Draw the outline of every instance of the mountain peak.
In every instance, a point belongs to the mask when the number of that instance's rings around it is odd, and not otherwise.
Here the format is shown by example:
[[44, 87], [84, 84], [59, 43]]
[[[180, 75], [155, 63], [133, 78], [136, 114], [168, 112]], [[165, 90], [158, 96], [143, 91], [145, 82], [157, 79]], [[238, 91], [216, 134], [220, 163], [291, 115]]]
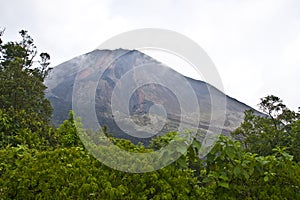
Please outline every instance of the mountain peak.
[[[46, 92], [46, 96], [50, 101], [54, 109], [53, 116], [53, 122], [57, 124], [61, 123], [67, 117], [68, 111], [72, 109], [72, 105], [73, 89], [75, 78], [86, 83], [85, 87], [85, 91], [95, 92], [95, 108], [98, 121], [101, 126], [107, 125], [110, 131], [114, 136], [129, 139], [136, 143], [141, 140], [127, 135], [125, 131], [116, 123], [111, 105], [114, 90], [122, 92], [127, 95], [125, 90], [131, 87], [127, 82], [120, 84], [120, 81], [127, 76], [128, 80], [134, 84], [138, 84], [143, 78], [153, 82], [157, 81], [157, 77], [168, 80], [170, 84], [177, 88], [180, 93], [175, 93], [165, 86], [157, 84], [148, 84], [138, 87], [130, 93], [130, 97], [125, 107], [129, 109], [130, 117], [122, 119], [122, 123], [129, 129], [136, 130], [139, 134], [143, 135], [145, 131], [140, 127], [145, 127], [152, 123], [158, 124], [162, 121], [161, 116], [149, 118], [151, 109], [160, 109], [156, 105], [161, 105], [165, 109], [166, 119], [165, 123], [158, 132], [158, 135], [164, 134], [170, 131], [179, 131], [179, 123], [191, 123], [194, 119], [195, 114], [193, 108], [185, 107], [189, 110], [190, 116], [184, 116], [185, 122], [183, 122], [181, 106], [190, 102], [180, 102], [177, 96], [187, 94], [184, 88], [178, 80], [183, 80], [190, 85], [197, 99], [201, 111], [199, 128], [207, 131], [210, 125], [212, 106], [212, 97], [217, 98], [223, 98], [227, 99], [226, 110], [217, 111], [220, 115], [225, 114], [225, 124], [220, 127], [226, 134], [238, 127], [243, 120], [244, 110], [252, 108], [227, 96], [223, 93], [205, 82], [192, 79], [185, 77], [172, 69], [162, 64], [151, 57], [137, 50], [118, 49], [114, 50], [101, 50], [97, 49], [90, 52], [72, 59], [57, 66], [51, 72], [45, 83], [48, 88]], [[153, 72], [151, 76], [145, 72], [139, 71], [141, 66], [149, 65], [160, 69]], [[122, 95], [119, 99], [113, 101], [122, 107], [124, 103]], [[96, 92], [89, 86], [88, 83], [92, 83], [97, 85]], [[151, 138], [145, 136], [141, 141], [147, 143]], [[134, 125], [127, 126], [127, 123], [134, 121]], [[99, 73], [103, 76], [97, 77]]]

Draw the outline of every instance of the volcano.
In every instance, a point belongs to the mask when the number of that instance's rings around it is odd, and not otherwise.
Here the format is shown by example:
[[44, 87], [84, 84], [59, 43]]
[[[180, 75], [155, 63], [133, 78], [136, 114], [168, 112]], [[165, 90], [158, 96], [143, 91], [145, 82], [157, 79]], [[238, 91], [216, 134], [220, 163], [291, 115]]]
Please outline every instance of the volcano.
[[[53, 68], [49, 75], [44, 82], [47, 87], [46, 96], [50, 101], [53, 108], [53, 115], [52, 122], [57, 125], [61, 123], [67, 118], [69, 110], [74, 109], [74, 95], [76, 83], [80, 82], [80, 89], [81, 93], [76, 94], [76, 102], [85, 101], [86, 96], [92, 95], [93, 104], [99, 126], [107, 126], [109, 133], [116, 137], [129, 139], [135, 143], [140, 142], [146, 143], [153, 137], [173, 131], [180, 131], [181, 123], [186, 124], [193, 123], [199, 114], [199, 122], [196, 122], [198, 130], [207, 131], [212, 123], [212, 110], [219, 115], [224, 117], [223, 123], [217, 125], [223, 134], [227, 135], [241, 124], [244, 117], [244, 111], [252, 108], [241, 102], [233, 98], [228, 96], [213, 86], [205, 82], [184, 76], [149, 56], [137, 50], [115, 49], [117, 50], [95, 50], [86, 54], [76, 57]], [[155, 125], [159, 124], [156, 135], [147, 135], [146, 131], [147, 126], [151, 128], [151, 124]], [[194, 105], [191, 101], [193, 95], [195, 98], [200, 109], [195, 109]], [[134, 130], [135, 134], [140, 134], [138, 138], [128, 133], [127, 130]], [[139, 84], [141, 80], [145, 80], [146, 84]], [[177, 92], [172, 91], [172, 88], [176, 88]], [[185, 105], [185, 112], [181, 110]], [[188, 93], [187, 90], [192, 90], [192, 93]], [[127, 108], [128, 114], [124, 115]]]

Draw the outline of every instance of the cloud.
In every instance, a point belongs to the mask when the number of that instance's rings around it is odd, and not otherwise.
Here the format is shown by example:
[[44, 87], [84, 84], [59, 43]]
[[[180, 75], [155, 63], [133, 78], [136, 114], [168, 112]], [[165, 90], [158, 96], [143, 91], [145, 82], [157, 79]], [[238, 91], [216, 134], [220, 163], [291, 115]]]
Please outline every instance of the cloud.
[[[91, 51], [104, 41], [117, 34], [134, 29], [151, 27], [169, 29], [179, 32], [189, 37], [203, 47], [214, 62], [219, 71], [227, 93], [255, 107], [260, 97], [274, 93], [288, 102], [292, 107], [296, 107], [296, 99], [300, 99], [298, 91], [299, 79], [296, 75], [300, 72], [299, 62], [300, 28], [300, 1], [294, 0], [246, 0], [242, 1], [232, 0], [225, 1], [217, 0], [212, 1], [172, 0], [160, 0], [146, 1], [130, 0], [126, 1], [106, 0], [92, 0], [78, 1], [64, 0], [40, 1], [36, 0], [20, 1], [11, 0], [1, 2], [0, 14], [1, 26], [7, 27], [5, 37], [9, 40], [16, 40], [19, 29], [27, 29], [33, 37], [39, 49], [50, 53], [52, 58], [52, 65], [56, 65], [78, 55]], [[193, 72], [188, 72], [192, 77]]]
[[285, 62], [286, 63], [290, 65], [296, 65], [300, 66], [300, 34], [299, 37], [293, 40], [288, 44], [287, 44], [285, 49], [284, 50], [284, 55], [283, 53], [284, 58], [283, 58]]

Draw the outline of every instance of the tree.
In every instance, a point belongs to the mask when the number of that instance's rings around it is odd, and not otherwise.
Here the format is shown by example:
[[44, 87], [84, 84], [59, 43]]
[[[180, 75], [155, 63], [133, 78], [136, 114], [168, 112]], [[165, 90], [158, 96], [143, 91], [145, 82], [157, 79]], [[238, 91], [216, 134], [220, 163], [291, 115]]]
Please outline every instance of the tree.
[[300, 164], [292, 161], [293, 157], [286, 152], [286, 148], [280, 148], [278, 147], [274, 149], [272, 155], [262, 156], [244, 150], [240, 142], [231, 140], [227, 137], [221, 135], [211, 151], [207, 156], [205, 168], [200, 185], [212, 191], [214, 196], [213, 199], [299, 199], [300, 197], [299, 187], [300, 183]]
[[[296, 149], [295, 145], [299, 143], [299, 129], [297, 128], [300, 115], [297, 113], [287, 108], [283, 103], [281, 99], [275, 96], [271, 95], [261, 99], [261, 103], [259, 105], [260, 109], [266, 114], [265, 116], [259, 115], [255, 115], [253, 111], [251, 110], [246, 111], [244, 121], [238, 129], [232, 133], [235, 137], [241, 140], [245, 148], [251, 152], [256, 153], [260, 155], [270, 155], [273, 153], [273, 149], [277, 147], [288, 147], [287, 151], [293, 155], [296, 155]], [[295, 148], [291, 148], [293, 145]]]
[[0, 149], [5, 148], [8, 146], [12, 146], [14, 147], [19, 145], [23, 145], [29, 147], [27, 148], [43, 149], [47, 148], [51, 146], [53, 147], [57, 144], [55, 132], [54, 133], [55, 129], [51, 128], [49, 123], [41, 121], [39, 116], [35, 113], [28, 113], [23, 110], [14, 110], [10, 109], [4, 111], [0, 109]]
[[40, 53], [40, 60], [35, 60], [37, 53], [36, 47], [33, 42], [33, 39], [28, 35], [27, 31], [23, 30], [19, 32], [22, 39], [18, 42], [11, 42], [3, 43], [2, 38], [4, 30], [0, 32], [0, 108], [4, 110], [12, 109], [17, 110], [24, 110], [28, 113], [34, 112], [38, 114], [43, 121], [49, 121], [52, 113], [52, 109], [49, 101], [45, 98], [44, 93], [46, 86], [42, 83], [51, 69], [49, 66], [50, 55], [46, 53]]
[[36, 47], [33, 42], [33, 39], [28, 35], [27, 31], [22, 30], [20, 33], [22, 39], [18, 42], [9, 42], [3, 43], [2, 38], [4, 31], [0, 31], [0, 148], [4, 148], [9, 145], [13, 146], [24, 145], [30, 148], [44, 148], [50, 144], [52, 146], [56, 144], [53, 130], [50, 126], [50, 120], [52, 112], [52, 109], [49, 101], [45, 98], [44, 91], [46, 87], [43, 83], [51, 68], [49, 68], [49, 54], [45, 53], [40, 53], [40, 59], [35, 60], [37, 53]]
[[78, 133], [75, 120], [78, 120], [77, 123], [80, 123], [79, 119], [75, 119], [74, 113], [71, 109], [71, 111], [69, 111], [68, 119], [66, 120], [59, 126], [57, 130], [58, 134], [58, 140], [62, 147], [76, 147], [80, 146], [82, 147], [83, 145], [78, 135]]

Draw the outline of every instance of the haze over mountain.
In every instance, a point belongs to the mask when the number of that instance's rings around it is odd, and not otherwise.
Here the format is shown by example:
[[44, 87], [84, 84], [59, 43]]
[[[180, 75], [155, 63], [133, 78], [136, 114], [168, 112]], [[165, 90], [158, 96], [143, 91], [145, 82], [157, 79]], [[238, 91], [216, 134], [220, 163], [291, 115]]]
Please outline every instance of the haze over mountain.
[[[135, 142], [140, 141], [146, 142], [155, 135], [147, 134], [150, 129], [160, 135], [170, 131], [182, 131], [179, 124], [197, 124], [197, 127], [202, 130], [207, 130], [211, 124], [212, 114], [212, 110], [220, 116], [225, 115], [224, 124], [218, 125], [224, 134], [227, 134], [239, 126], [243, 119], [244, 111], [252, 108], [241, 102], [228, 96], [212, 86], [202, 81], [192, 79], [182, 75], [145, 54], [136, 50], [116, 49], [118, 50], [95, 50], [89, 53], [76, 57], [57, 66], [52, 70], [45, 83], [48, 88], [46, 92], [46, 96], [50, 101], [54, 110], [53, 115], [53, 123], [58, 124], [67, 118], [68, 111], [72, 109], [73, 91], [75, 80], [84, 84], [77, 85], [77, 89], [84, 92], [76, 95], [76, 102], [80, 102], [87, 107], [90, 102], [84, 102], [87, 95], [94, 94], [95, 103], [94, 107], [96, 112], [97, 120], [101, 126], [107, 125], [109, 132], [118, 137], [130, 139]], [[191, 88], [200, 109], [199, 112], [194, 106], [193, 98], [186, 96], [192, 94], [185, 88]], [[141, 138], [138, 139], [123, 130], [135, 130]], [[126, 111], [122, 108], [127, 108], [129, 112], [129, 117], [125, 115]], [[141, 85], [138, 83], [145, 80], [147, 84]], [[223, 108], [222, 106], [222, 99], [226, 100]], [[199, 114], [200, 120], [199, 124], [196, 119]], [[172, 88], [176, 88], [177, 92], [172, 91]]]

